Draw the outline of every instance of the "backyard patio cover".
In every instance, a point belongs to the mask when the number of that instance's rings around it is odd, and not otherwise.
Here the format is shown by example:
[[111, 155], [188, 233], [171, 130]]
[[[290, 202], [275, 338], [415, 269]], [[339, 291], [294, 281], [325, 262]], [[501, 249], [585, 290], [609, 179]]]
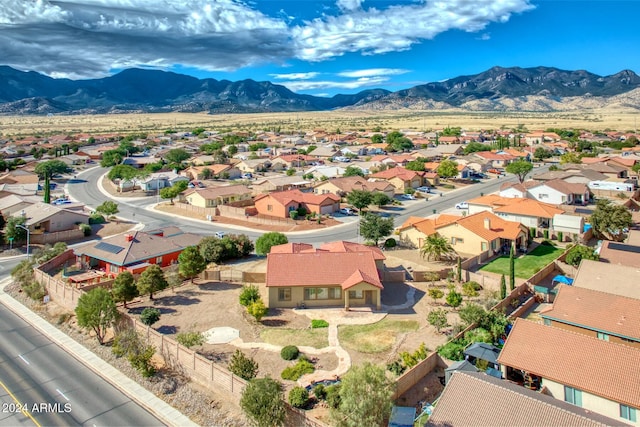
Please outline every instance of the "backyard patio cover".
[[497, 364], [497, 359], [500, 353], [500, 349], [492, 345], [485, 343], [480, 342], [476, 342], [469, 346], [463, 352], [465, 356], [471, 356], [476, 358], [481, 359], [493, 364]]
[[393, 406], [391, 415], [388, 426], [391, 427], [413, 427], [414, 423], [414, 419], [416, 415], [416, 409], [413, 407], [407, 407]]
[[574, 281], [574, 279], [562, 275], [558, 275], [553, 278], [552, 283], [556, 283], [556, 282], [565, 284], [570, 285], [572, 285]]

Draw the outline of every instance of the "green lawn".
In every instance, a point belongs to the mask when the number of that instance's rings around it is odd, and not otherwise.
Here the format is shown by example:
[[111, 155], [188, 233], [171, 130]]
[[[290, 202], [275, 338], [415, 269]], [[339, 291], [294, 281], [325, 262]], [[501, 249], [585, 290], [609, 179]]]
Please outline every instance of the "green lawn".
[[314, 329], [306, 329], [302, 330], [298, 329], [266, 329], [262, 331], [260, 335], [263, 340], [269, 344], [285, 346], [288, 345], [307, 346], [315, 348], [323, 348], [328, 346], [328, 328], [318, 328]]
[[405, 332], [411, 332], [419, 329], [419, 322], [411, 320], [391, 320], [386, 318], [376, 323], [363, 325], [351, 325], [339, 327], [339, 340], [342, 346], [357, 351], [364, 353], [378, 353], [391, 349], [395, 341], [398, 334]]
[[[528, 254], [515, 259], [515, 273], [516, 277], [527, 279], [539, 271], [545, 266], [558, 257], [562, 253], [564, 249], [552, 246], [540, 245]], [[509, 256], [503, 256], [498, 258], [481, 268], [481, 270], [499, 274], [509, 275]]]

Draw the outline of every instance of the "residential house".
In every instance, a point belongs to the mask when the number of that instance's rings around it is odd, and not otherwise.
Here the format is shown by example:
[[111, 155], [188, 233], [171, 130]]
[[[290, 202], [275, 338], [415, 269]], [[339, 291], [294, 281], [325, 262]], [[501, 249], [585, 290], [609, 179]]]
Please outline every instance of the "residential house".
[[59, 157], [58, 159], [66, 164], [70, 167], [80, 165], [85, 165], [89, 160], [89, 164], [91, 159], [88, 155], [79, 154], [70, 154]]
[[38, 202], [25, 207], [21, 210], [15, 212], [10, 216], [17, 217], [21, 216], [26, 218], [25, 224], [31, 233], [50, 233], [77, 229], [79, 223], [88, 224], [89, 220], [89, 215], [79, 211], [67, 209], [63, 205], [59, 206]]
[[148, 156], [128, 156], [122, 160], [122, 164], [131, 166], [135, 168], [141, 169], [147, 166], [145, 165], [158, 163], [161, 159], [156, 157]]
[[291, 154], [289, 155], [281, 155], [272, 159], [272, 170], [276, 164], [282, 163], [282, 169], [299, 168], [303, 167], [315, 161], [317, 159], [313, 156], [298, 154]]
[[[238, 168], [230, 164], [208, 164], [210, 165], [194, 166], [190, 167], [180, 172], [181, 175], [185, 176], [191, 180], [214, 179], [237, 179], [241, 177], [241, 173]], [[209, 170], [209, 177], [205, 179], [205, 170]]]
[[589, 289], [560, 284], [552, 306], [540, 312], [542, 318], [545, 325], [552, 326], [604, 340], [613, 343], [631, 346], [640, 349], [640, 300]]
[[409, 189], [414, 189], [423, 185], [424, 182], [423, 177], [423, 172], [418, 172], [406, 169], [398, 166], [399, 167], [390, 168], [370, 175], [369, 178], [376, 180], [384, 180], [392, 184], [396, 188], [397, 192], [403, 193]]
[[549, 228], [554, 215], [564, 213], [564, 211], [552, 205], [531, 199], [521, 198], [511, 198], [494, 195], [488, 195], [472, 199], [468, 201], [469, 207], [469, 214], [473, 214], [484, 211], [489, 211], [508, 221], [513, 221], [518, 222], [529, 228]]
[[571, 183], [559, 179], [547, 181], [537, 186], [527, 188], [528, 196], [529, 197], [539, 201], [556, 205], [567, 204], [567, 205], [576, 204], [584, 205], [588, 203], [590, 196], [589, 188], [585, 184]]
[[575, 276], [573, 286], [610, 293], [631, 298], [640, 299], [640, 270], [635, 267], [613, 264], [583, 259], [580, 264]]
[[173, 171], [167, 171], [165, 172], [160, 172], [152, 173], [145, 177], [141, 178], [137, 178], [132, 181], [122, 180], [119, 185], [122, 190], [128, 187], [128, 185], [133, 184], [133, 187], [137, 186], [144, 191], [157, 191], [163, 188], [170, 187], [176, 183], [182, 181], [188, 182], [190, 179]]
[[364, 178], [357, 176], [351, 176], [349, 177], [333, 178], [319, 183], [315, 185], [313, 191], [317, 194], [325, 194], [330, 193], [335, 194], [341, 197], [345, 196], [354, 190], [377, 192], [385, 193], [388, 197], [393, 198], [395, 193], [395, 187], [390, 183], [386, 181], [369, 181]]
[[450, 215], [442, 215], [434, 219], [425, 219], [418, 221], [412, 216], [398, 229], [400, 241], [405, 245], [421, 248], [427, 236], [436, 233], [448, 239], [457, 253], [473, 256], [489, 251], [493, 255], [511, 246], [512, 242], [518, 248], [526, 247], [528, 229], [518, 222], [505, 220], [488, 211], [484, 211], [464, 217], [458, 217]]
[[216, 161], [216, 157], [212, 155], [202, 154], [197, 156], [192, 157], [190, 161], [196, 166], [210, 165], [215, 163]]
[[638, 425], [640, 406], [640, 349], [610, 342], [580, 333], [523, 319], [516, 319], [498, 359], [505, 378], [518, 382], [531, 378], [546, 394], [585, 409], [617, 420], [621, 423]]
[[8, 171], [0, 175], [0, 184], [38, 184], [39, 178], [37, 174], [25, 170], [19, 169]]
[[582, 164], [573, 164], [569, 163], [561, 166], [562, 170], [569, 171], [579, 171], [589, 170], [601, 173], [605, 175], [610, 179], [624, 178], [628, 178], [628, 170], [626, 167], [611, 163], [606, 162], [604, 163]]
[[464, 427], [486, 426], [499, 427], [536, 427], [540, 426], [551, 427], [603, 427], [621, 424], [617, 419], [609, 418], [538, 392], [524, 388], [517, 384], [499, 379], [481, 372], [458, 371], [453, 373], [445, 388], [441, 394], [426, 425], [428, 427]]
[[271, 162], [267, 159], [260, 158], [258, 159], [248, 159], [242, 160], [235, 165], [242, 173], [250, 173], [254, 174], [260, 172], [265, 172], [271, 168]]
[[549, 142], [560, 141], [562, 138], [554, 132], [534, 131], [529, 133], [524, 136], [525, 141], [528, 145], [532, 145], [543, 144]]
[[0, 184], [0, 198], [10, 195], [28, 196], [32, 196], [36, 195], [39, 189], [39, 185], [36, 183], [27, 183], [25, 184], [18, 183], [14, 184]]
[[441, 144], [431, 148], [435, 151], [439, 153], [441, 157], [446, 157], [458, 155], [462, 155], [464, 152], [465, 144]]
[[34, 196], [21, 196], [13, 194], [6, 195], [8, 196], [0, 198], [0, 214], [5, 218], [12, 216], [15, 212], [19, 212], [31, 205], [42, 201], [42, 197]]
[[135, 231], [96, 241], [74, 249], [74, 253], [79, 263], [85, 267], [102, 270], [113, 277], [122, 272], [128, 271], [134, 274], [142, 273], [148, 266], [154, 264], [164, 267], [177, 263], [178, 257], [186, 247], [198, 245], [202, 237], [198, 235], [184, 232], [177, 227], [166, 227], [166, 228], [150, 231]]
[[333, 194], [324, 194], [304, 193], [299, 190], [287, 190], [289, 191], [273, 192], [257, 196], [255, 199], [255, 207], [259, 214], [282, 218], [290, 218], [290, 212], [298, 209], [303, 208], [309, 213], [324, 214], [330, 214], [339, 210], [340, 206], [340, 197]]
[[298, 175], [287, 176], [277, 175], [275, 176], [259, 177], [250, 184], [255, 194], [257, 194], [275, 191], [281, 191], [306, 188], [311, 182]]
[[251, 200], [252, 194], [252, 190], [244, 185], [230, 185], [226, 186], [210, 187], [204, 189], [196, 188], [186, 190], [181, 196], [180, 200], [197, 207], [206, 208], [216, 207], [220, 205], [227, 205], [231, 203], [246, 200]]
[[592, 181], [603, 181], [608, 179], [607, 176], [599, 172], [594, 171], [587, 169], [582, 170], [567, 170], [549, 171], [544, 173], [532, 175], [530, 180], [541, 181], [547, 181], [559, 179], [571, 183], [578, 183], [587, 184]]
[[483, 151], [473, 153], [473, 155], [483, 160], [491, 162], [491, 166], [494, 168], [504, 168], [513, 161], [518, 160], [516, 156], [503, 151]]
[[267, 306], [271, 308], [294, 308], [303, 305], [307, 307], [343, 307], [347, 310], [351, 307], [366, 306], [381, 309], [381, 293], [383, 287], [375, 259], [385, 259], [379, 249], [360, 245], [331, 245], [315, 250], [309, 245], [288, 244], [281, 248], [275, 245], [267, 256], [266, 286], [267, 290]]
[[314, 166], [304, 171], [304, 175], [307, 175], [311, 174], [314, 178], [319, 179], [333, 178], [344, 175], [346, 169], [340, 166], [326, 165], [317, 165], [319, 166]]
[[528, 180], [521, 183], [519, 182], [506, 182], [500, 186], [499, 197], [510, 198], [525, 198], [529, 197], [529, 190], [541, 184], [541, 181]]
[[599, 261], [625, 266], [640, 268], [640, 245], [635, 245], [627, 243], [622, 243], [604, 240], [599, 251]]

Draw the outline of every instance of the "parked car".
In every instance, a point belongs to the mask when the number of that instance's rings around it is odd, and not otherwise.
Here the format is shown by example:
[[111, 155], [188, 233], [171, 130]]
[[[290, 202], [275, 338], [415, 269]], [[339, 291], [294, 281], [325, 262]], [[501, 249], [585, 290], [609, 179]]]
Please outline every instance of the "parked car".
[[468, 202], [459, 202], [461, 203], [457, 203], [455, 206], [456, 209], [469, 209], [469, 207]]
[[412, 194], [403, 194], [402, 196], [401, 194], [401, 198], [407, 200], [416, 200], [415, 196]]
[[223, 238], [226, 234], [226, 232], [222, 231], [218, 231], [214, 233], [215, 237], [219, 238]]
[[347, 215], [354, 215], [355, 213], [353, 209], [349, 208], [341, 208], [339, 212], [342, 214]]
[[429, 193], [431, 192], [431, 188], [426, 186], [423, 186], [416, 188], [416, 191], [424, 193]]
[[241, 178], [244, 179], [252, 179], [253, 177], [254, 176], [250, 173], [246, 173], [242, 174]]
[[493, 174], [500, 175], [504, 175], [504, 172], [500, 170], [496, 169], [489, 169], [488, 172]]

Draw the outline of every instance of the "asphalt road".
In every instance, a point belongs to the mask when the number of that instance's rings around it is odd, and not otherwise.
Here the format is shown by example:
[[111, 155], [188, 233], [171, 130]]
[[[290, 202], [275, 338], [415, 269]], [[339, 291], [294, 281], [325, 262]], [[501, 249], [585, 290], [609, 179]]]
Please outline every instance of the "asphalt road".
[[[145, 208], [156, 203], [157, 198], [152, 196], [133, 200], [120, 198], [118, 202], [119, 212], [118, 216], [145, 224], [146, 229], [150, 229], [173, 225], [181, 227], [184, 231], [204, 235], [212, 235], [217, 231], [237, 232], [245, 234], [253, 240], [261, 236], [262, 232], [240, 229], [225, 224], [200, 222], [189, 219], [165, 215]], [[400, 225], [410, 216], [426, 216], [446, 210], [454, 207], [457, 203], [497, 191], [504, 182], [517, 182], [517, 177], [512, 175], [496, 179], [487, 180], [452, 192], [446, 193], [441, 197], [436, 195], [431, 195], [429, 200], [419, 199], [412, 201], [403, 200], [403, 207], [388, 207], [385, 211], [394, 217], [394, 223], [396, 227]], [[69, 181], [67, 190], [72, 199], [82, 202], [93, 208], [109, 199], [98, 190], [97, 183], [100, 178], [108, 169], [95, 167], [80, 173], [77, 179]], [[358, 234], [357, 217], [342, 217], [337, 213], [336, 218], [342, 220], [344, 224], [326, 229], [311, 232], [295, 233], [286, 233], [290, 242], [322, 243], [339, 240], [358, 240]], [[549, 167], [535, 168], [533, 173], [545, 172]]]
[[0, 401], [0, 425], [31, 426], [35, 425], [50, 426], [158, 426], [162, 423], [118, 390], [71, 356], [4, 306], [0, 305]]

